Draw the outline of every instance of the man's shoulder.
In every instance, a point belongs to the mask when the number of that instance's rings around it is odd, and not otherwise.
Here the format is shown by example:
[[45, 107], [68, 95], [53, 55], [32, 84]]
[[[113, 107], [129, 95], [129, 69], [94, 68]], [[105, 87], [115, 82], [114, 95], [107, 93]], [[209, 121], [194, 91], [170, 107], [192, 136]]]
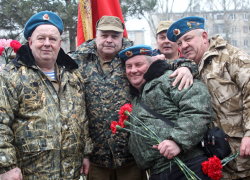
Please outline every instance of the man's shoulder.
[[96, 43], [95, 39], [90, 39], [92, 40], [89, 40], [83, 43], [77, 48], [75, 52], [74, 52], [71, 54], [77, 53], [84, 54], [91, 53], [96, 51], [96, 45], [95, 41]]

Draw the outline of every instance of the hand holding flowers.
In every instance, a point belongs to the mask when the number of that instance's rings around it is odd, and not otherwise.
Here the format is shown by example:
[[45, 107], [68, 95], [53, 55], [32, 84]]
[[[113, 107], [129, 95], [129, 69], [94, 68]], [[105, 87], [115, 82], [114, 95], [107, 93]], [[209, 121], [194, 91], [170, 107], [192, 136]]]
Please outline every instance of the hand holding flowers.
[[9, 62], [10, 56], [13, 51], [16, 53], [19, 48], [21, 47], [21, 43], [16, 40], [9, 39], [5, 40], [7, 39], [0, 39], [0, 56], [3, 56], [5, 60], [5, 63], [8, 64]]
[[[136, 134], [145, 138], [146, 142], [146, 144], [151, 145], [151, 149], [153, 144], [154, 145], [155, 144], [156, 145], [161, 143], [162, 142], [163, 142], [159, 136], [153, 131], [148, 127], [139, 119], [131, 113], [132, 111], [132, 104], [130, 104], [128, 103], [121, 107], [121, 108], [119, 112], [120, 115], [119, 122], [113, 121], [111, 124], [111, 129], [113, 134], [114, 132], [115, 134], [116, 130], [123, 129]], [[173, 159], [171, 161], [176, 163], [185, 175], [187, 179], [200, 180], [200, 178], [191, 170], [176, 156], [174, 156], [180, 153], [176, 152], [175, 153], [171, 153], [171, 157], [173, 157]], [[129, 116], [134, 119], [140, 124], [142, 128], [140, 128], [127, 121], [128, 116]], [[127, 125], [133, 126], [136, 131], [131, 130], [126, 128], [123, 128]]]

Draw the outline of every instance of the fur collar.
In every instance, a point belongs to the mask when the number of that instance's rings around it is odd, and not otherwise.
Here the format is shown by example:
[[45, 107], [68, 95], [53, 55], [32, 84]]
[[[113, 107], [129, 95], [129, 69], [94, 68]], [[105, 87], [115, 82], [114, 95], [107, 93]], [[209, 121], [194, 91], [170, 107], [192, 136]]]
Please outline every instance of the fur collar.
[[[166, 70], [171, 69], [172, 69], [170, 65], [165, 62], [167, 61], [161, 60], [156, 60], [156, 61], [152, 63], [147, 71], [144, 75], [144, 78], [146, 81], [145, 83], [140, 86], [144, 86], [146, 82], [149, 82], [150, 81], [163, 75]], [[132, 96], [138, 96], [140, 94], [138, 90], [135, 87], [130, 84], [130, 92]]]
[[[35, 61], [30, 48], [29, 45], [22, 45], [18, 51], [17, 52], [16, 58], [12, 60], [12, 62], [15, 66], [20, 67], [21, 65], [19, 61], [20, 61], [25, 65], [28, 67], [35, 65]], [[66, 54], [65, 53], [61, 47], [60, 50], [58, 54], [57, 61], [56, 59], [57, 64], [63, 67], [64, 65], [66, 69], [71, 71], [71, 70], [79, 68], [78, 67], [77, 63], [68, 55]]]
[[147, 82], [159, 77], [162, 76], [167, 69], [171, 69], [170, 65], [165, 62], [167, 61], [161, 60], [156, 60], [156, 61], [152, 63], [147, 71], [144, 75], [144, 78], [146, 81]]

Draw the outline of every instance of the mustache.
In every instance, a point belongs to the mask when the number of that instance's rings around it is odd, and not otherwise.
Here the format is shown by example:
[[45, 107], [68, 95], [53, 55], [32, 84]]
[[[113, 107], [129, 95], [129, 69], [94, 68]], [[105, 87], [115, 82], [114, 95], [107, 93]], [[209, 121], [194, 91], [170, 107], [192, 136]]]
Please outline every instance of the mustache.
[[172, 46], [170, 45], [164, 45], [163, 48], [172, 48]]
[[113, 47], [114, 48], [116, 46], [112, 45], [103, 45], [103, 47]]

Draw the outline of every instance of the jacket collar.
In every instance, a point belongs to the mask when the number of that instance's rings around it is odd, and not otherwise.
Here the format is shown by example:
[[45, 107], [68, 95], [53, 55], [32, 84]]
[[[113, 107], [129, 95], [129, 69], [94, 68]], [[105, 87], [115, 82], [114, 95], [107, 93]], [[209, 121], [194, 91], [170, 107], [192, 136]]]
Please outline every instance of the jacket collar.
[[198, 68], [199, 74], [203, 68], [203, 67], [205, 63], [205, 61], [211, 61], [212, 56], [218, 56], [219, 54], [219, 50], [225, 48], [227, 44], [227, 40], [226, 42], [221, 35], [216, 35], [218, 36], [213, 37], [210, 39], [209, 40], [209, 44], [210, 42], [209, 48], [207, 50], [204, 54], [202, 58], [198, 67]]
[[[15, 66], [19, 67], [24, 64], [25, 65], [28, 67], [36, 66], [36, 64], [30, 48], [29, 45], [22, 45], [18, 51], [17, 50], [17, 55], [15, 59], [12, 60], [12, 62]], [[71, 70], [79, 68], [76, 62], [69, 56], [66, 54], [65, 53], [61, 47], [60, 50], [58, 54], [57, 61], [56, 59], [57, 64], [63, 67], [63, 66], [67, 69], [71, 71]]]
[[[146, 83], [152, 80], [161, 76], [165, 73], [166, 70], [171, 69], [170, 65], [165, 61], [163, 60], [156, 60], [156, 61], [152, 63], [147, 71], [144, 75], [144, 80], [145, 78], [146, 82], [142, 84], [140, 88], [142, 92], [144, 86], [145, 86]], [[140, 94], [138, 90], [130, 84], [130, 93], [134, 96], [138, 96]]]

